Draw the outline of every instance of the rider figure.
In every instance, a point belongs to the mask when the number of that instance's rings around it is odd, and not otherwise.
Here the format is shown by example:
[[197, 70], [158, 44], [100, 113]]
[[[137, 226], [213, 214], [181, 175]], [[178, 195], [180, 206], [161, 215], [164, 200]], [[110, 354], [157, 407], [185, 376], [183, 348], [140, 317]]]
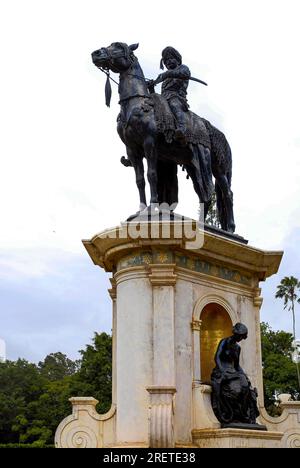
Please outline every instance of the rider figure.
[[177, 128], [175, 134], [175, 138], [184, 142], [186, 141], [186, 120], [185, 113], [188, 111], [189, 107], [187, 100], [187, 90], [191, 74], [189, 69], [186, 65], [182, 64], [182, 58], [180, 53], [175, 48], [168, 46], [162, 52], [162, 58], [160, 64], [161, 69], [163, 69], [165, 64], [167, 71], [163, 73], [161, 73], [153, 83], [155, 85], [162, 82], [162, 88], [161, 93], [163, 97], [165, 97], [177, 122]]

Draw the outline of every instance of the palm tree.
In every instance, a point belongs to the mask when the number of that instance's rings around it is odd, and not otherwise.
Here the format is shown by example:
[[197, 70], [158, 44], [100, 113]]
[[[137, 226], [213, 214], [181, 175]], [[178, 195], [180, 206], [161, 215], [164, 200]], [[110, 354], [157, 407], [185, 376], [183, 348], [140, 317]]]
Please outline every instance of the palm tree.
[[[293, 323], [293, 338], [295, 343], [296, 338], [295, 307], [295, 302], [300, 303], [300, 299], [297, 293], [300, 288], [300, 282], [296, 277], [291, 276], [289, 277], [284, 277], [280, 283], [277, 287], [277, 291], [275, 295], [276, 298], [280, 298], [284, 299], [284, 309], [289, 308], [287, 309], [292, 311]], [[299, 372], [298, 363], [296, 363], [298, 379], [299, 388], [300, 390], [300, 376]]]

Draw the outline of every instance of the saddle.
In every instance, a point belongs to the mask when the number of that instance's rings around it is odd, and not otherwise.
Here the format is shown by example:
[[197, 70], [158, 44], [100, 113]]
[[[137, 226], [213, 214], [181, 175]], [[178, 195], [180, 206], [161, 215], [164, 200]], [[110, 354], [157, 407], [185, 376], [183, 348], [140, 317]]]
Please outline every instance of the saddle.
[[[176, 120], [170, 108], [167, 100], [159, 94], [153, 93], [150, 98], [147, 99], [149, 105], [154, 108], [154, 114], [157, 127], [159, 133], [163, 134], [167, 143], [172, 143], [176, 129]], [[189, 144], [196, 145], [200, 144], [211, 150], [211, 146], [209, 133], [205, 123], [206, 121], [191, 111], [188, 111], [184, 113], [186, 120], [186, 143]], [[145, 111], [149, 110], [146, 103]]]

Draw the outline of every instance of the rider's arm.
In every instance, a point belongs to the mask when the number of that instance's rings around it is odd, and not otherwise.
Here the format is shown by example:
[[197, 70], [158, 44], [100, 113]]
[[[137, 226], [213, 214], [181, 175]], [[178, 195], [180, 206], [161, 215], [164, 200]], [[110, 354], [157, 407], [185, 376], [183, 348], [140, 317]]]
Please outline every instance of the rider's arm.
[[173, 70], [168, 70], [165, 72], [159, 75], [155, 81], [155, 84], [158, 84], [164, 81], [165, 79], [170, 78], [174, 78], [187, 80], [190, 78], [191, 74], [189, 68], [185, 65], [180, 65], [180, 66]]

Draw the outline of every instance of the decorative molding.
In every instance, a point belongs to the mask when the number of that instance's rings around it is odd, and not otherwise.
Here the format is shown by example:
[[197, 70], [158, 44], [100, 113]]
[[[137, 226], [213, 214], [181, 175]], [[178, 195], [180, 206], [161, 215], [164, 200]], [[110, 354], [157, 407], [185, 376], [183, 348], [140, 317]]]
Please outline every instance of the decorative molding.
[[208, 394], [210, 395], [212, 392], [212, 387], [211, 385], [201, 384], [200, 385], [200, 389], [201, 393]]
[[92, 397], [71, 397], [69, 400], [71, 403], [73, 407], [77, 407], [77, 409], [82, 409], [81, 406], [84, 406], [84, 409], [87, 409], [89, 407], [95, 408], [95, 407], [99, 402], [98, 400]]
[[286, 439], [288, 436], [290, 430], [292, 434], [298, 434], [300, 440], [300, 401], [288, 401], [280, 403], [280, 406], [283, 410], [282, 414], [278, 417], [273, 417], [269, 415], [266, 411], [264, 407], [260, 407], [260, 419], [261, 423], [266, 425], [269, 430], [273, 430], [280, 431], [284, 432]]
[[212, 409], [211, 402], [211, 395], [212, 389], [210, 385], [201, 384], [194, 381], [192, 393], [193, 397], [193, 430], [208, 428], [212, 428], [216, 429], [220, 428], [220, 424], [215, 415]]
[[281, 444], [282, 448], [300, 448], [300, 429], [292, 429], [284, 433], [284, 435], [282, 439], [282, 443]]
[[110, 283], [111, 281], [112, 288], [108, 289], [108, 291], [112, 300], [112, 301], [116, 300], [117, 296], [117, 287], [115, 278], [110, 278]]
[[67, 448], [97, 448], [98, 446], [97, 434], [89, 426], [83, 425], [78, 425], [78, 426], [71, 428], [66, 435], [66, 439], [65, 443]]
[[174, 395], [176, 392], [176, 387], [172, 386], [150, 386], [145, 389], [152, 395], [156, 394], [157, 395], [161, 395], [170, 394]]
[[72, 414], [63, 420], [59, 425], [56, 431], [55, 438], [55, 444], [56, 448], [100, 448], [104, 446], [104, 440], [105, 430], [107, 433], [107, 438], [108, 440], [111, 434], [111, 443], [113, 443], [113, 431], [107, 425], [112, 425], [116, 412], [116, 406], [112, 405], [111, 409], [106, 414], [100, 415], [96, 412], [95, 407], [99, 401], [91, 397], [74, 397], [69, 399], [72, 404], [73, 409]]
[[174, 286], [177, 280], [177, 276], [174, 272], [175, 264], [149, 264], [149, 271], [150, 269], [149, 280], [153, 286]]
[[150, 398], [149, 412], [150, 440], [149, 446], [152, 448], [172, 448], [175, 446], [174, 433], [174, 396], [176, 391], [176, 387], [156, 386], [152, 386], [147, 388]]
[[175, 252], [166, 248], [164, 249], [160, 249], [146, 250], [125, 255], [119, 261], [117, 265], [117, 270], [119, 271], [130, 267], [145, 266], [152, 264], [174, 264], [179, 268], [192, 271], [195, 273], [199, 273], [206, 277], [214, 277], [230, 283], [235, 283], [244, 286], [251, 287], [253, 278], [249, 273], [244, 273], [242, 270], [230, 268], [221, 264], [199, 258], [199, 255], [185, 254], [179, 252]]
[[[203, 447], [207, 447], [230, 448], [238, 448], [239, 446], [248, 447], [265, 447], [271, 448], [275, 445], [279, 448], [283, 433], [281, 432], [253, 430], [228, 428], [224, 429], [205, 429], [196, 429], [192, 431], [193, 440], [198, 446], [202, 447], [202, 440], [204, 443]], [[217, 445], [216, 439], [224, 439], [224, 445]], [[245, 439], [245, 444], [240, 442]], [[256, 445], [260, 443], [263, 445]]]
[[193, 316], [193, 321], [199, 321], [200, 319], [201, 313], [205, 306], [211, 303], [216, 303], [222, 306], [227, 312], [233, 324], [237, 321], [237, 315], [234, 309], [230, 303], [220, 295], [214, 294], [207, 294], [199, 298], [194, 307]]
[[230, 293], [237, 295], [238, 294], [242, 294], [246, 298], [253, 299], [253, 288], [248, 286], [243, 285], [236, 283], [230, 283], [227, 281], [217, 277], [212, 278], [204, 275], [200, 273], [185, 269], [180, 267], [176, 267], [176, 273], [178, 276], [178, 280], [188, 281], [198, 285], [211, 288], [213, 284], [213, 291], [220, 292], [220, 296], [223, 292]]
[[261, 288], [255, 288], [254, 293], [255, 291], [255, 294], [253, 298], [253, 304], [254, 306], [259, 308], [260, 309], [262, 305], [263, 301], [263, 297], [261, 295]]
[[193, 320], [191, 323], [191, 327], [193, 332], [196, 331], [196, 332], [200, 332], [201, 328], [202, 320]]
[[114, 279], [116, 280], [116, 284], [118, 285], [125, 281], [127, 281], [137, 279], [143, 279], [148, 277], [148, 273], [145, 267], [137, 266], [136, 267], [132, 267], [124, 269], [119, 271], [114, 274]]

